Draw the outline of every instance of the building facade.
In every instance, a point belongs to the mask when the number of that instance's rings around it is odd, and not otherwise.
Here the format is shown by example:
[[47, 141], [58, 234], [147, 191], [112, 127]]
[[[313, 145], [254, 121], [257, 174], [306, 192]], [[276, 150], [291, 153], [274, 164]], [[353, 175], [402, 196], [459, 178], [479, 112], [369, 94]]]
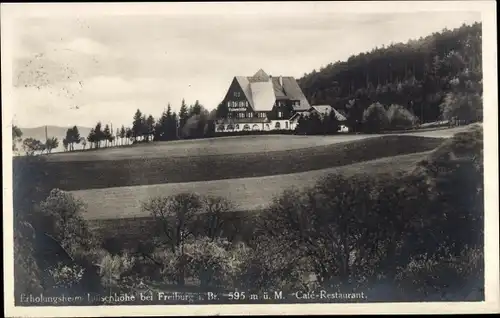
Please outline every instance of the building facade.
[[290, 121], [297, 123], [301, 115], [306, 117], [313, 113], [317, 114], [322, 119], [326, 117], [326, 116], [330, 116], [331, 112], [334, 112], [336, 118], [339, 122], [339, 132], [348, 132], [347, 121], [346, 116], [331, 106], [329, 105], [313, 105], [307, 110], [299, 113], [295, 113], [290, 119]]
[[235, 76], [232, 81], [222, 102], [228, 108], [227, 116], [217, 119], [215, 128], [217, 132], [258, 131], [283, 130], [294, 130], [298, 120], [292, 119], [294, 115], [304, 112], [310, 109], [309, 103], [294, 78], [289, 76], [282, 76], [274, 77], [267, 74], [261, 69], [252, 76]]

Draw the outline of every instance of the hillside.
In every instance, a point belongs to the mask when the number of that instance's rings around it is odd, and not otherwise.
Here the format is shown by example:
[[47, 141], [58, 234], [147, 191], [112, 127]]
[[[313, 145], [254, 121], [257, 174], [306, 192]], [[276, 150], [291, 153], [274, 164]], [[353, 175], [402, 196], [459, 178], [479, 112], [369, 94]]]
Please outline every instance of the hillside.
[[[47, 134], [49, 138], [54, 137], [58, 138], [59, 142], [59, 147], [53, 150], [53, 152], [60, 152], [64, 150], [62, 143], [63, 138], [66, 136], [66, 131], [70, 126], [66, 127], [58, 126], [47, 126]], [[31, 138], [37, 139], [41, 141], [45, 141], [46, 136], [45, 135], [45, 126], [39, 126], [41, 127], [29, 128], [20, 128], [23, 134], [22, 139]], [[77, 126], [81, 136], [86, 138], [92, 128]], [[83, 148], [81, 145], [75, 145], [75, 150]], [[20, 145], [18, 148], [21, 149]]]
[[418, 116], [421, 122], [437, 121], [441, 115], [440, 105], [448, 92], [452, 92], [473, 95], [482, 95], [482, 23], [471, 24], [452, 30], [447, 30], [405, 43], [392, 44], [388, 47], [376, 48], [369, 52], [353, 55], [346, 61], [332, 63], [303, 76], [298, 82], [311, 104], [329, 104], [347, 113], [352, 127], [356, 121], [361, 121], [363, 111], [372, 103], [379, 102], [384, 105], [401, 104]]
[[[69, 191], [73, 190], [94, 189], [155, 184], [202, 181], [266, 176], [308, 171], [346, 165], [386, 157], [428, 151], [437, 147], [444, 139], [434, 138], [398, 135], [389, 135], [327, 145], [321, 145], [307, 148], [253, 153], [243, 153], [162, 158], [152, 157], [134, 158], [111, 160], [67, 161], [47, 161], [45, 156], [35, 157], [43, 162], [44, 172], [50, 177], [43, 177], [44, 186], [51, 188], [58, 188]], [[23, 169], [29, 169], [22, 163], [32, 158], [16, 158], [14, 165], [15, 183], [25, 178], [34, 179], [33, 175]]]

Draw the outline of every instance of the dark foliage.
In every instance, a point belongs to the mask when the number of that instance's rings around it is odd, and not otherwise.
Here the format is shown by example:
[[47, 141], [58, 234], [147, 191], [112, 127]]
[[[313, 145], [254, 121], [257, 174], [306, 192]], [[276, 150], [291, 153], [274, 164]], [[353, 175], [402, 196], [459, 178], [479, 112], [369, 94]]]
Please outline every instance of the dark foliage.
[[418, 116], [421, 123], [438, 120], [442, 114], [440, 108], [446, 94], [456, 90], [470, 94], [482, 94], [482, 46], [481, 23], [465, 25], [453, 30], [445, 30], [417, 40], [411, 40], [405, 44], [399, 43], [351, 56], [347, 61], [333, 63], [305, 75], [298, 82], [311, 104], [326, 104], [347, 112], [351, 131], [358, 131], [363, 112], [372, 104], [378, 102], [384, 105], [398, 104], [402, 105]]

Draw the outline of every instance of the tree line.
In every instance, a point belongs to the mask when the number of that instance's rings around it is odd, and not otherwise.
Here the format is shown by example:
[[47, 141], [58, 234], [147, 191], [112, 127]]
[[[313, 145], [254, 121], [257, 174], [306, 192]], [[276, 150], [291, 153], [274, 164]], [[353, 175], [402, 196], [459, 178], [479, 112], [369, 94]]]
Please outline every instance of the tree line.
[[57, 148], [59, 145], [59, 141], [57, 137], [53, 137], [46, 139], [45, 143], [37, 139], [30, 137], [22, 139], [23, 133], [21, 129], [14, 124], [12, 127], [12, 151], [15, 152], [20, 151], [17, 147], [17, 143], [22, 142], [22, 148], [27, 155], [33, 155], [37, 153], [37, 152], [41, 154], [45, 152], [47, 153], [51, 153], [53, 149]]

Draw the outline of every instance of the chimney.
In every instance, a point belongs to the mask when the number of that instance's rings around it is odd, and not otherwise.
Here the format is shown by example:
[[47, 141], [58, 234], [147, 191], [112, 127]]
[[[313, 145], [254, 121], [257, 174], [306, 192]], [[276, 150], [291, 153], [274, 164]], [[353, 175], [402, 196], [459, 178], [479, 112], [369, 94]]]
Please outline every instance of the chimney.
[[279, 77], [279, 82], [280, 86], [283, 86], [283, 82], [281, 74]]

